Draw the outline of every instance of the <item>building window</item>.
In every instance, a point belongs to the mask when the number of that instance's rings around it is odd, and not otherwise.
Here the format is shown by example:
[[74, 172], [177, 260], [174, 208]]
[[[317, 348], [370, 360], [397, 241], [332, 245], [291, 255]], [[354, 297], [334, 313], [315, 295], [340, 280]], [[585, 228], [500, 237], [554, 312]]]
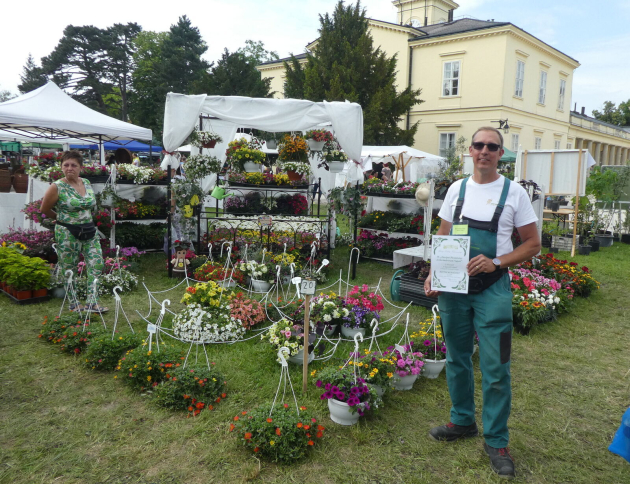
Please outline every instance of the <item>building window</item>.
[[534, 149], [539, 150], [541, 149], [541, 144], [542, 140], [541, 137], [535, 137], [535, 145]]
[[555, 140], [554, 143], [554, 149], [556, 150], [560, 150], [561, 148], [561, 141], [559, 140]]
[[514, 95], [518, 97], [523, 97], [524, 72], [525, 66], [525, 62], [518, 60], [517, 63], [516, 77], [515, 86], [515, 90]]
[[460, 65], [460, 61], [453, 61], [444, 63], [443, 88], [442, 96], [457, 96], [459, 93], [459, 85]]
[[513, 152], [517, 152], [519, 147], [519, 134], [513, 133], [512, 132], [511, 143], [511, 149]]
[[546, 71], [541, 71], [540, 76], [539, 94], [538, 103], [543, 104], [545, 104], [546, 91], [547, 73]]
[[572, 143], [567, 143], [566, 146], [567, 149], [572, 149]]
[[558, 104], [558, 108], [559, 110], [563, 110], [564, 106], [564, 102], [566, 86], [566, 81], [563, 79], [561, 79], [560, 82], [559, 99]]
[[439, 156], [446, 158], [449, 155], [448, 150], [455, 147], [455, 141], [456, 133], [440, 133]]

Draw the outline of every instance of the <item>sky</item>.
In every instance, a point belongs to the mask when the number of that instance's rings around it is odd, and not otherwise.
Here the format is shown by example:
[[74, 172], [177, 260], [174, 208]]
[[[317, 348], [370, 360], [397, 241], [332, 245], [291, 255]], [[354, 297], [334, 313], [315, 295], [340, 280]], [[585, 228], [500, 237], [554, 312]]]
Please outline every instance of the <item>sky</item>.
[[[18, 94], [17, 85], [30, 52], [38, 63], [55, 48], [67, 25], [94, 25], [102, 29], [117, 23], [138, 22], [144, 30], [165, 31], [183, 15], [187, 15], [200, 31], [208, 46], [205, 58], [211, 62], [219, 59], [224, 48], [233, 51], [244, 46], [247, 39], [263, 42], [268, 50], [275, 51], [282, 57], [305, 52], [303, 47], [318, 37], [319, 15], [333, 11], [338, 0], [179, 0], [175, 2], [136, 0], [97, 2], [70, 0], [58, 3], [47, 0], [32, 0], [26, 3], [4, 0], [0, 8], [3, 41], [0, 45], [0, 89]], [[482, 20], [508, 21], [580, 62], [581, 66], [574, 72], [572, 108], [576, 102], [579, 111], [583, 105], [590, 116], [593, 109], [600, 109], [607, 100], [617, 103], [630, 99], [630, 0], [492, 0], [458, 0], [460, 7], [453, 12], [455, 19], [466, 16]], [[391, 22], [396, 22], [396, 9], [390, 0], [362, 0], [368, 17]]]

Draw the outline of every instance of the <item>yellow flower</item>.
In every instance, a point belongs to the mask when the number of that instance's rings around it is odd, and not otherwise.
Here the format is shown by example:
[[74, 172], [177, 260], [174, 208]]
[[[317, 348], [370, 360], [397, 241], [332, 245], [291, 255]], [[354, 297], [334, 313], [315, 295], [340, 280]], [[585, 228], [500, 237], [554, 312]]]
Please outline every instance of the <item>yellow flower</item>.
[[388, 378], [392, 378], [393, 377], [393, 373], [391, 372], [387, 372], [387, 374]]
[[275, 443], [273, 440], [269, 442], [272, 447]]

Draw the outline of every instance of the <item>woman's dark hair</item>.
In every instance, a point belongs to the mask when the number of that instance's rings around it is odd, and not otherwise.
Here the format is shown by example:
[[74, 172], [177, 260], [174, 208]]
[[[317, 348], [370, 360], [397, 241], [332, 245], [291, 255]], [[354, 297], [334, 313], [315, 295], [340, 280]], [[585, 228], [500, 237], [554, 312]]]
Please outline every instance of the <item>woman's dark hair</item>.
[[76, 150], [70, 150], [65, 152], [64, 152], [61, 159], [61, 165], [65, 161], [70, 159], [74, 159], [78, 162], [80, 166], [83, 166], [83, 158], [80, 152]]
[[108, 157], [107, 164], [108, 165], [112, 165], [116, 164], [116, 158], [114, 154], [112, 154]]

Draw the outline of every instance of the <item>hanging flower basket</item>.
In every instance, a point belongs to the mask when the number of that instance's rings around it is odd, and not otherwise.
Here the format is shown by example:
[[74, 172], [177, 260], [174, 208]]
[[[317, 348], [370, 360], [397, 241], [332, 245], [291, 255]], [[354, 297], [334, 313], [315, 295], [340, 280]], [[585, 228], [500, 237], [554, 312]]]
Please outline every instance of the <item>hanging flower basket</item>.
[[202, 147], [205, 148], [214, 148], [216, 145], [217, 141], [216, 140], [212, 140], [207, 142], [202, 143]]

